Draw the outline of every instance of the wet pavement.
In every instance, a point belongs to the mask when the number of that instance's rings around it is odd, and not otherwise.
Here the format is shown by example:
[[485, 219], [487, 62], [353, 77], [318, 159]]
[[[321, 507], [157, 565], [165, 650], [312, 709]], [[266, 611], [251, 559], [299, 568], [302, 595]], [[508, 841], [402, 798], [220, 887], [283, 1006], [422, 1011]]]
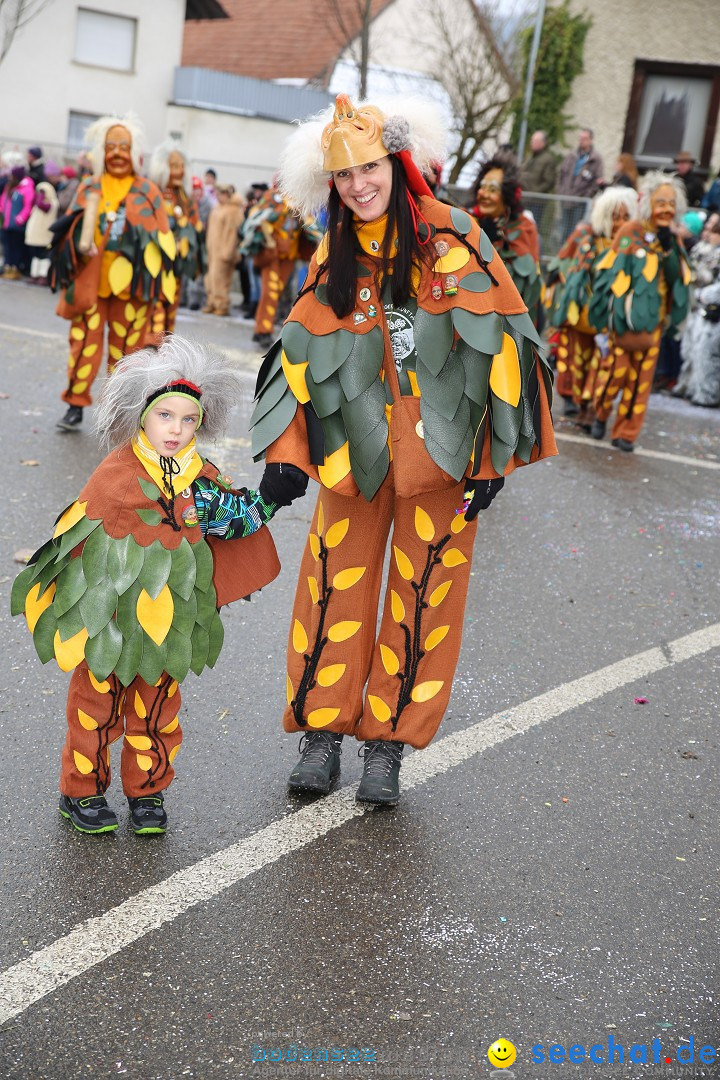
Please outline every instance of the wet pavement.
[[[4, 523], [0, 533], [3, 650], [0, 658], [2, 971], [42, 951], [33, 970], [39, 999], [19, 998], [0, 1031], [0, 1076], [24, 1080], [225, 1078], [358, 1077], [446, 1080], [498, 1075], [532, 1080], [559, 1075], [610, 1078], [717, 1076], [720, 1065], [702, 1064], [701, 1047], [717, 1046], [719, 701], [720, 413], [654, 394], [638, 451], [632, 456], [582, 438], [568, 420], [558, 419], [560, 457], [516, 473], [480, 523], [458, 675], [439, 738], [459, 739], [488, 717], [487, 733], [445, 772], [434, 765], [407, 791], [396, 811], [356, 813], [350, 808], [361, 765], [346, 739], [340, 788], [327, 805], [291, 798], [284, 787], [298, 746], [278, 725], [285, 694], [284, 653], [298, 565], [314, 502], [312, 494], [279, 515], [273, 529], [284, 572], [259, 598], [225, 612], [225, 645], [219, 665], [183, 686], [184, 743], [167, 803], [172, 825], [163, 838], [136, 838], [126, 825], [122, 793], [115, 779], [108, 798], [122, 816], [117, 835], [90, 839], [73, 832], [55, 810], [67, 675], [39, 664], [23, 621], [10, 619], [8, 599], [19, 549], [36, 549], [102, 456], [91, 434], [57, 434], [66, 351], [65, 330], [47, 291], [0, 281], [0, 406], [6, 474]], [[177, 331], [224, 348], [245, 373], [247, 392], [222, 446], [207, 451], [237, 481], [251, 485], [262, 471], [250, 458], [247, 428], [258, 357], [248, 322], [182, 312]], [[85, 921], [107, 914], [108, 936], [121, 927], [129, 942], [98, 963], [52, 952], [53, 944]], [[205, 900], [187, 896], [195, 865], [215, 855], [231, 864], [245, 839], [260, 851]], [[518, 1058], [503, 1071], [489, 1064], [487, 1047], [501, 1036], [514, 1044]], [[159, 904], [158, 924], [138, 937], [143, 905]], [[660, 650], [647, 671], [637, 659], [617, 678], [618, 664], [649, 650]], [[309, 837], [281, 847], [298, 816]], [[532, 700], [526, 728], [512, 728], [515, 709]], [[567, 686], [563, 705], [545, 708], [543, 694]], [[407, 753], [407, 777], [424, 756]], [[689, 647], [688, 636], [705, 629], [710, 635]]]

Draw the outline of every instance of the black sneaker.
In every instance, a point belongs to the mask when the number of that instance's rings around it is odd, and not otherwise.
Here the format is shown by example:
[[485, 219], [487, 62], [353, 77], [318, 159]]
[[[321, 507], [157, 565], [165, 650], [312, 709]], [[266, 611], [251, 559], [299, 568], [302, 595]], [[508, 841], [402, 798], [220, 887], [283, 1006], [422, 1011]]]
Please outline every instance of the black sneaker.
[[302, 735], [299, 746], [301, 757], [289, 777], [288, 786], [293, 790], [327, 794], [340, 772], [341, 741], [344, 735], [331, 732], [313, 731]]
[[156, 834], [164, 834], [167, 826], [167, 816], [163, 803], [163, 795], [159, 793], [154, 795], [134, 798], [128, 796], [132, 828], [137, 835]]
[[83, 408], [78, 406], [71, 405], [61, 420], [58, 421], [56, 426], [61, 430], [71, 432], [77, 430], [83, 419]]
[[634, 443], [628, 440], [621, 438], [615, 438], [611, 440], [613, 446], [627, 452], [633, 452], [634, 448]]
[[118, 827], [118, 820], [113, 810], [108, 807], [105, 797], [101, 795], [78, 798], [72, 798], [61, 794], [59, 809], [62, 816], [70, 821], [78, 831], [89, 834], [97, 834], [115, 831]]
[[592, 437], [597, 440], [600, 440], [604, 438], [606, 430], [606, 421], [603, 421], [596, 418], [592, 424], [590, 433]]
[[578, 415], [580, 411], [579, 406], [570, 398], [563, 398], [563, 416], [569, 417]]
[[356, 796], [356, 800], [395, 807], [400, 799], [399, 782], [399, 774], [404, 746], [403, 742], [373, 740], [365, 742], [358, 752], [358, 756], [364, 756], [364, 766], [363, 775]]

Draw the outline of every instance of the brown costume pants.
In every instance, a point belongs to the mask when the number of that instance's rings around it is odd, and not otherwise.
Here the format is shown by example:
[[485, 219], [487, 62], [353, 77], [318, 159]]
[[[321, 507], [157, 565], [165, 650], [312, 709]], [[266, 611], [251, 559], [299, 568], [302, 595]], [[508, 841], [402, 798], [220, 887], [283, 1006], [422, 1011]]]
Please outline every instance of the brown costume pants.
[[208, 309], [213, 313], [221, 315], [229, 314], [230, 307], [230, 293], [235, 266], [235, 259], [225, 259], [209, 256], [208, 261], [208, 270], [205, 277], [205, 286], [207, 294], [206, 310]]
[[259, 334], [272, 334], [276, 316], [279, 299], [290, 277], [295, 266], [295, 261], [290, 259], [275, 259], [268, 265], [261, 268], [261, 294], [256, 314], [255, 332]]
[[[301, 565], [289, 641], [287, 689], [288, 703], [283, 720], [285, 731], [321, 729], [353, 735], [360, 740], [396, 740], [421, 749], [432, 740], [444, 714], [450, 694], [461, 643], [464, 613], [477, 521], [468, 524], [456, 510], [463, 501], [464, 484], [403, 499], [394, 490], [392, 465], [387, 478], [371, 502], [321, 489]], [[391, 524], [394, 530], [382, 621], [377, 632], [377, 616], [385, 552]]]
[[599, 420], [606, 421], [611, 413], [614, 400], [618, 393], [622, 392], [611, 437], [624, 439], [632, 443], [636, 440], [644, 421], [653, 380], [653, 374], [658, 361], [661, 332], [659, 326], [653, 335], [653, 345], [646, 351], [629, 351], [615, 343], [611, 336], [609, 354], [598, 372], [595, 391], [595, 413]]
[[97, 375], [102, 359], [105, 327], [108, 327], [108, 374], [120, 358], [143, 347], [151, 313], [150, 305], [145, 302], [131, 301], [112, 296], [105, 298], [99, 298], [86, 312], [72, 319], [69, 335], [68, 386], [60, 397], [70, 405], [85, 407], [93, 403], [90, 388]]
[[[157, 300], [153, 308], [150, 332], [153, 342], [160, 343], [164, 334], [170, 334], [174, 332], [177, 312], [179, 305], [182, 282], [178, 279], [176, 299], [171, 303], [166, 300]], [[150, 339], [149, 335], [148, 344]]]
[[576, 422], [582, 423], [591, 421], [593, 417], [592, 403], [599, 364], [599, 350], [595, 344], [594, 335], [581, 332], [575, 328], [563, 327], [560, 333], [560, 345], [567, 350], [567, 361], [571, 379], [573, 402], [581, 408]]
[[84, 661], [72, 672], [67, 703], [67, 734], [62, 756], [60, 791], [71, 798], [80, 798], [104, 793], [110, 784], [111, 774], [109, 745], [124, 736], [121, 758], [122, 789], [127, 797], [139, 797], [159, 792], [168, 787], [175, 775], [172, 763], [182, 741], [182, 732], [178, 719], [181, 697], [177, 683], [164, 673], [154, 687], [137, 677], [126, 690], [113, 674], [105, 682], [97, 682]]

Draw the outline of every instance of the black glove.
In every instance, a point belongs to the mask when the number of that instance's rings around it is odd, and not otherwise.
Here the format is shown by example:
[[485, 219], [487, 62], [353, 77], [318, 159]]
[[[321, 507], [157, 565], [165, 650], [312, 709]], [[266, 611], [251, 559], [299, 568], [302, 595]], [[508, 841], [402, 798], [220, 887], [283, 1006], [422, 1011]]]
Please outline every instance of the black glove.
[[670, 251], [672, 247], [672, 232], [668, 226], [662, 226], [657, 229], [657, 237], [662, 248], [666, 252]]
[[491, 242], [494, 243], [498, 236], [497, 220], [490, 217], [486, 217], [482, 219], [481, 226], [483, 231]]
[[291, 464], [279, 463], [270, 463], [266, 465], [258, 490], [264, 502], [268, 503], [273, 502], [278, 506], [289, 506], [295, 499], [304, 495], [308, 484], [308, 476], [301, 470]]
[[504, 476], [490, 479], [467, 479], [465, 483], [465, 497], [470, 499], [469, 505], [465, 512], [465, 520], [469, 522], [474, 520], [480, 510], [487, 509], [495, 497], [505, 484]]

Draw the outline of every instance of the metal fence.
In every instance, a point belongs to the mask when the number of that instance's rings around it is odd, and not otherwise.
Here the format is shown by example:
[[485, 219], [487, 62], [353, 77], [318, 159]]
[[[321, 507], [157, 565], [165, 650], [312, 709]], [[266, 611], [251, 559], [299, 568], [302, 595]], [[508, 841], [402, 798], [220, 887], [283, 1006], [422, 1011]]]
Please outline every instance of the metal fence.
[[[580, 221], [588, 219], [592, 203], [592, 199], [524, 191], [522, 197], [523, 207], [532, 215], [538, 229], [540, 244], [541, 261], [544, 266], [556, 255], [568, 236]], [[460, 206], [469, 206], [472, 200], [470, 189], [450, 185], [449, 190], [450, 197]]]

